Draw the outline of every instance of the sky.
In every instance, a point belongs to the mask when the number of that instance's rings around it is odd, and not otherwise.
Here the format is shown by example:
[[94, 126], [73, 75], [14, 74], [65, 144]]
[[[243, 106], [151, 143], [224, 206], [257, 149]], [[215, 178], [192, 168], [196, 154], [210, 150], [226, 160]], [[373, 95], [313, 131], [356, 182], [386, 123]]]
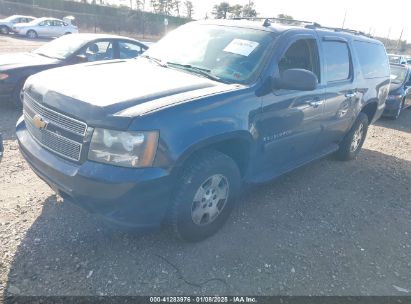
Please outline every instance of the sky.
[[[402, 39], [406, 39], [410, 44], [411, 40], [411, 0], [392, 0], [387, 2], [379, 0], [341, 0], [337, 1], [333, 0], [254, 0], [259, 17], [274, 17], [281, 13], [293, 16], [294, 19], [314, 21], [324, 26], [341, 27], [343, 23], [345, 12], [346, 12], [345, 28], [360, 30], [374, 35], [380, 37], [386, 37], [388, 36], [392, 39], [398, 39], [403, 29]], [[207, 15], [212, 16], [211, 12], [214, 5], [219, 3], [223, 0], [191, 0], [194, 5], [194, 18], [198, 19], [202, 19]], [[248, 0], [224, 0], [232, 5], [237, 4], [243, 5], [248, 3]], [[126, 4], [131, 1], [125, 0], [105, 0], [114, 3], [121, 3]]]

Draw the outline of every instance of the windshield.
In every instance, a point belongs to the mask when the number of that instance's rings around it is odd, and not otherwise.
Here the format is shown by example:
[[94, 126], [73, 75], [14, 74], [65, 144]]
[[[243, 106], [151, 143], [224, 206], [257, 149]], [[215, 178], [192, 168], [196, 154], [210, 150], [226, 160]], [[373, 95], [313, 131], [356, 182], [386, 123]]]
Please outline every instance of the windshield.
[[33, 52], [40, 55], [52, 58], [61, 59], [61, 60], [66, 59], [86, 44], [89, 40], [80, 36], [74, 34], [72, 35], [67, 35], [63, 36], [44, 45]]
[[264, 31], [243, 28], [213, 25], [195, 24], [196, 23], [183, 26], [168, 35], [157, 43], [151, 46], [149, 50], [145, 53], [145, 57], [149, 57], [156, 59], [172, 68], [182, 69], [192, 73], [201, 74], [210, 78], [231, 83], [249, 83], [259, 71], [267, 55], [269, 47], [276, 37], [273, 33]]
[[401, 67], [391, 66], [391, 74], [390, 79], [391, 77], [391, 83], [399, 84], [403, 83], [406, 77], [407, 73], [407, 69]]
[[17, 18], [19, 17], [16, 15], [12, 15], [14, 16], [10, 16], [4, 19], [3, 20], [7, 22], [12, 21]]

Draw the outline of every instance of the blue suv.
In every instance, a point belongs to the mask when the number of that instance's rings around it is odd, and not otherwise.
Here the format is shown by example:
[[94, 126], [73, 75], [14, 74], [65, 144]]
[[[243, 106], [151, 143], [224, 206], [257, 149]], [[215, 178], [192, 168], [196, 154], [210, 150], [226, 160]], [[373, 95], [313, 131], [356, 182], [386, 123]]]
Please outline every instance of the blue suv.
[[24, 114], [17, 124], [17, 135], [22, 154], [36, 173], [64, 198], [121, 225], [150, 229], [167, 223], [177, 236], [187, 241], [198, 241], [215, 233], [226, 221], [244, 184], [263, 183], [307, 163], [333, 153], [341, 160], [352, 160], [359, 152], [366, 137], [368, 126], [380, 117], [383, 112], [390, 85], [390, 70], [385, 48], [379, 41], [353, 31], [322, 27], [314, 23], [279, 25], [276, 19], [260, 20], [220, 20], [193, 22], [180, 27], [154, 45], [139, 59], [93, 63], [50, 70], [30, 77], [24, 86]]

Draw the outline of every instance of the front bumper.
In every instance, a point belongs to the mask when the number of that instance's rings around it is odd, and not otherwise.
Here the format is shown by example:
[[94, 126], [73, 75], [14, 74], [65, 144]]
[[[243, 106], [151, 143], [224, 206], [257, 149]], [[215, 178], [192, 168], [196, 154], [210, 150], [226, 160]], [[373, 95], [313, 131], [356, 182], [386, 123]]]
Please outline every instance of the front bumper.
[[61, 196], [89, 211], [98, 214], [111, 221], [123, 226], [147, 229], [160, 226], [166, 214], [173, 185], [172, 180], [167, 171], [160, 168], [153, 168], [135, 169], [118, 167], [87, 161], [80, 165], [72, 163], [61, 158], [41, 147], [31, 136], [26, 128], [24, 120], [20, 119], [17, 124], [16, 133], [20, 148], [22, 154], [36, 174]]

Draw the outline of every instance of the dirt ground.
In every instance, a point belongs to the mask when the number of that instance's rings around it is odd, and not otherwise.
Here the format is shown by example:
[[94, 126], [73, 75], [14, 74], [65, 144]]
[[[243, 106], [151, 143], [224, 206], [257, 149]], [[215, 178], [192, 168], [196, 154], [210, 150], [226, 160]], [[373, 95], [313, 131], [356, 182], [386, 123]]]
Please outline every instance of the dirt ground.
[[[0, 294], [43, 295], [177, 295], [213, 294], [236, 295], [411, 295], [411, 110], [406, 110], [397, 121], [382, 119], [370, 128], [363, 150], [355, 161], [339, 162], [330, 157], [317, 161], [265, 185], [251, 189], [243, 196], [229, 221], [217, 235], [201, 243], [187, 244], [175, 241], [165, 230], [144, 235], [123, 232], [108, 227], [94, 216], [56, 197], [49, 187], [32, 172], [19, 153], [15, 137], [15, 123], [21, 113], [4, 103], [0, 107], [0, 130], [5, 138], [5, 155], [0, 167]], [[0, 52], [30, 49], [41, 43], [11, 38], [0, 37]]]

